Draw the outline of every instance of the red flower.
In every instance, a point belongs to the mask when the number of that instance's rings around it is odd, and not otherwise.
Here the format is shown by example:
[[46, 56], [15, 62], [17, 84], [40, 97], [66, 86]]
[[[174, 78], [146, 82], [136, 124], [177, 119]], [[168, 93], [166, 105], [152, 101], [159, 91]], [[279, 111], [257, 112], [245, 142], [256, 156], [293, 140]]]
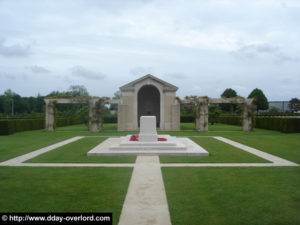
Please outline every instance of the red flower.
[[133, 135], [130, 137], [130, 141], [138, 141], [138, 135]]
[[167, 139], [165, 138], [158, 138], [158, 141], [167, 141]]

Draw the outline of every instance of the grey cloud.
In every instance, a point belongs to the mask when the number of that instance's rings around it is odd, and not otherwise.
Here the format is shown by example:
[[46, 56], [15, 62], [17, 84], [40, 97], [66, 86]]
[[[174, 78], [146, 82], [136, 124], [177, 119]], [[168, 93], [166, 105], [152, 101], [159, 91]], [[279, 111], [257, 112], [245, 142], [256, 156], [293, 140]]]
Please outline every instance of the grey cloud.
[[16, 79], [16, 76], [12, 74], [3, 72], [0, 72], [0, 77], [2, 77], [6, 79], [11, 79], [12, 80]]
[[265, 55], [271, 56], [275, 62], [276, 63], [281, 63], [289, 61], [298, 61], [297, 59], [289, 56], [283, 53], [281, 49], [277, 46], [265, 43], [263, 44], [259, 44], [245, 45], [236, 51], [231, 52], [231, 53], [235, 58], [242, 59], [251, 59], [259, 57]]
[[277, 56], [276, 61], [276, 62], [280, 63], [289, 62], [298, 62], [299, 60], [299, 58], [289, 57], [291, 56], [286, 55], [281, 52], [280, 52], [275, 56]]
[[135, 76], [142, 76], [147, 74], [151, 74], [152, 72], [152, 68], [150, 67], [143, 67], [140, 66], [130, 69], [130, 73]]
[[31, 46], [29, 45], [23, 46], [19, 44], [9, 45], [9, 46], [4, 43], [4, 39], [0, 39], [0, 55], [7, 57], [25, 57], [31, 54]]
[[72, 68], [71, 69], [72, 75], [83, 78], [91, 80], [101, 80], [105, 78], [106, 76], [106, 75], [100, 72], [98, 72], [92, 71], [81, 66], [76, 66]]
[[42, 73], [50, 73], [51, 71], [41, 66], [37, 66], [36, 65], [32, 66], [27, 66], [24, 68], [28, 69], [34, 73], [39, 73], [37, 74]]
[[22, 78], [24, 81], [28, 81], [29, 80], [29, 76], [27, 74], [23, 74]]
[[252, 58], [256, 57], [260, 54], [266, 53], [267, 54], [273, 54], [279, 52], [279, 48], [277, 46], [273, 46], [268, 44], [254, 44], [250, 45], [245, 45], [236, 51], [232, 52], [232, 55], [238, 58], [242, 58], [243, 59], [248, 58]]

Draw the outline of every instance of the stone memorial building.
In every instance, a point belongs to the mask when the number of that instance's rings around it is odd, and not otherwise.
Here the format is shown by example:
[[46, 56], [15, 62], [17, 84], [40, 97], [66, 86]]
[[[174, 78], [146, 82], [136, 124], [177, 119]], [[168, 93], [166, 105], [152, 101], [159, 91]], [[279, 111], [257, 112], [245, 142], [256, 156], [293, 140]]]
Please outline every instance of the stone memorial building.
[[180, 105], [176, 98], [177, 87], [152, 75], [148, 74], [121, 87], [120, 88], [122, 95], [122, 97], [118, 103], [118, 131], [136, 130], [139, 129], [140, 116], [156, 116], [156, 127], [160, 130], [180, 130]]

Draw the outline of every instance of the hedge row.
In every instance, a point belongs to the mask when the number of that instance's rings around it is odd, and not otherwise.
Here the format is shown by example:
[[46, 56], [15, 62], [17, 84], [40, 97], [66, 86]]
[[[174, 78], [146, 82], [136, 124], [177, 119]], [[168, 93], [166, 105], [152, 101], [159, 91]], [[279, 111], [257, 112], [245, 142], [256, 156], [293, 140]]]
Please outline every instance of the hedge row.
[[61, 127], [65, 126], [74, 125], [82, 123], [78, 117], [60, 117], [56, 118], [56, 127]]
[[256, 117], [256, 125], [255, 127], [264, 129], [280, 131], [280, 132], [289, 133], [299, 133], [300, 131], [300, 118], [282, 117]]
[[[286, 133], [296, 133], [300, 132], [300, 118], [282, 117], [268, 117], [270, 116], [265, 117], [257, 116], [259, 117], [255, 117], [255, 127], [258, 128], [270, 130], [274, 130]], [[235, 115], [229, 115], [225, 116], [223, 115], [218, 118], [218, 122], [221, 123], [241, 126], [242, 124], [242, 120], [241, 116]]]
[[181, 115], [180, 118], [180, 122], [185, 123], [191, 123], [195, 122], [195, 116], [191, 115]]
[[103, 123], [117, 123], [117, 116], [105, 116], [103, 119]]
[[241, 126], [242, 124], [242, 119], [240, 115], [223, 115], [219, 116], [217, 120], [219, 124], [220, 123], [234, 125]]
[[[33, 130], [44, 129], [45, 125], [45, 119], [43, 118], [38, 118], [34, 119], [18, 119], [0, 120], [0, 135], [7, 135], [18, 132], [25, 131]], [[79, 119], [78, 118], [70, 117], [59, 117], [61, 118], [56, 118], [56, 126], [59, 127], [64, 126], [73, 125], [81, 123]]]

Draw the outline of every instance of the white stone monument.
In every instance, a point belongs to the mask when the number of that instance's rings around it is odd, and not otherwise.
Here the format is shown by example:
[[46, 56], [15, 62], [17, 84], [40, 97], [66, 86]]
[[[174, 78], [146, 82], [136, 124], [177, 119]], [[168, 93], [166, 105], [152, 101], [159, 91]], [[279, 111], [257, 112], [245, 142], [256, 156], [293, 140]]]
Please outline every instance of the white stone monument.
[[133, 155], [157, 155], [196, 156], [207, 156], [210, 154], [208, 152], [188, 138], [181, 138], [173, 137], [169, 135], [158, 135], [156, 129], [156, 116], [141, 116], [140, 123], [140, 132], [138, 136], [138, 140], [132, 140], [132, 137], [137, 135], [129, 135], [121, 137], [115, 138], [110, 138], [106, 140], [97, 146], [87, 153], [88, 156], [96, 156]]
[[157, 142], [158, 138], [158, 137], [156, 129], [156, 116], [141, 116], [140, 121], [140, 126], [139, 141], [142, 142]]

